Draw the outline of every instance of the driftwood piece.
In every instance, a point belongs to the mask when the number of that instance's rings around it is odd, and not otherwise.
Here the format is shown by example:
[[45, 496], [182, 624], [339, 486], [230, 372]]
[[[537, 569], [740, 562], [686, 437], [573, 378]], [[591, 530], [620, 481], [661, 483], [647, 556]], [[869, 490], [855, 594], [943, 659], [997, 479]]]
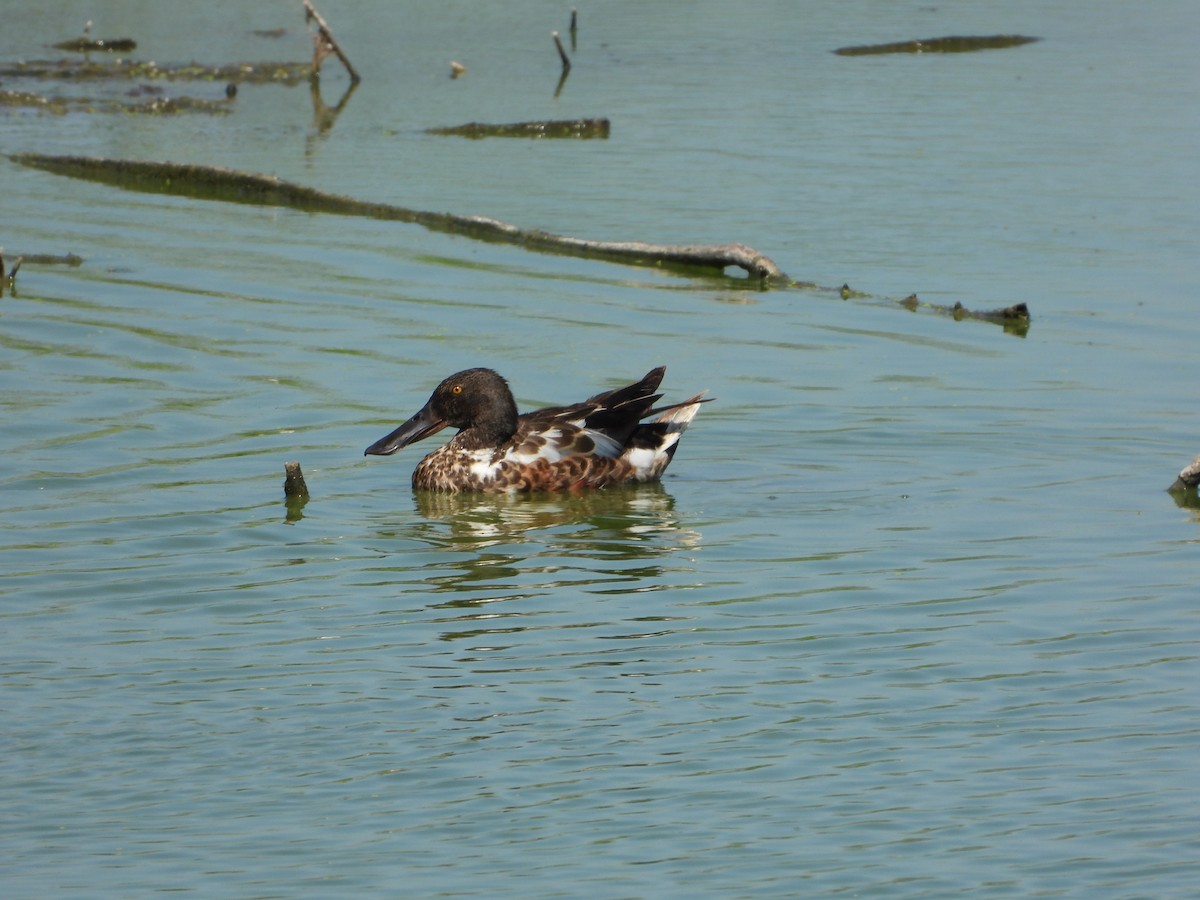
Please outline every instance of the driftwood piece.
[[606, 139], [610, 136], [610, 121], [606, 118], [585, 118], [585, 119], [533, 121], [501, 124], [469, 123], [458, 126], [427, 128], [426, 134], [465, 137], [475, 139], [488, 137]]
[[1180, 471], [1176, 480], [1167, 490], [1173, 493], [1180, 493], [1191, 490], [1195, 490], [1200, 483], [1200, 455], [1197, 455], [1191, 462]]
[[314, 55], [312, 72], [314, 76], [318, 75], [321, 60], [328, 51], [332, 51], [339, 59], [349, 74], [353, 84], [359, 83], [361, 78], [339, 45], [325, 21], [315, 9], [309, 0], [303, 0], [306, 16], [306, 22], [315, 22], [317, 30], [314, 40]]
[[361, 216], [419, 224], [431, 230], [520, 246], [535, 251], [620, 262], [635, 265], [723, 271], [728, 267], [737, 267], [763, 282], [786, 282], [787, 277], [769, 257], [743, 244], [663, 246], [641, 242], [593, 241], [522, 228], [490, 218], [421, 211], [328, 193], [269, 176], [219, 167], [72, 156], [16, 154], [9, 157], [17, 163], [61, 175], [85, 179], [139, 191], [221, 201], [294, 208], [310, 212]]
[[929, 39], [905, 41], [890, 43], [842, 47], [833, 52], [839, 55], [852, 56], [904, 53], [916, 54], [925, 53], [953, 53], [1013, 47], [1037, 41], [1040, 38], [1018, 35], [992, 35], [990, 36], [948, 36]]

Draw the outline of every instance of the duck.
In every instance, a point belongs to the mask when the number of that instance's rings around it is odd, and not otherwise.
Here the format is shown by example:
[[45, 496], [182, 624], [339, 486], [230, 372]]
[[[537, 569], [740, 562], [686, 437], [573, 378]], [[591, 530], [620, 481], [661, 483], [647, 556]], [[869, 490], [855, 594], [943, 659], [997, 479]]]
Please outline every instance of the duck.
[[662, 395], [657, 392], [667, 368], [659, 366], [631, 385], [599, 393], [576, 404], [542, 408], [520, 414], [507, 380], [490, 368], [469, 368], [443, 379], [420, 410], [389, 434], [367, 447], [363, 455], [388, 456], [449, 426], [458, 430], [449, 442], [423, 457], [411, 476], [413, 489], [447, 493], [500, 493], [579, 492], [619, 485], [658, 481], [674, 457], [680, 438], [706, 399], [706, 390], [678, 403], [654, 407]]

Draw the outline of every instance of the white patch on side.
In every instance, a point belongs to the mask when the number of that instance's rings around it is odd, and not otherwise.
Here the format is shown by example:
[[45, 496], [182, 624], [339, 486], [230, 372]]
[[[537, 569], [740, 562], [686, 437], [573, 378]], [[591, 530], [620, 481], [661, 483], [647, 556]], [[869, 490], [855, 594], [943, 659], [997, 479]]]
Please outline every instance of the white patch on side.
[[667, 424], [661, 443], [653, 448], [637, 448], [627, 451], [624, 458], [634, 467], [637, 478], [644, 479], [658, 477], [666, 467], [670, 461], [667, 451], [677, 443], [700, 407], [701, 393], [685, 401], [688, 405], [669, 410], [653, 421]]
[[472, 450], [467, 454], [470, 458], [469, 470], [472, 475], [486, 481], [494, 479], [500, 461], [493, 462], [493, 451], [486, 449]]
[[638, 479], [648, 478], [655, 474], [656, 463], [666, 461], [659, 448], [636, 448], [628, 451], [625, 455], [625, 459], [634, 467]]

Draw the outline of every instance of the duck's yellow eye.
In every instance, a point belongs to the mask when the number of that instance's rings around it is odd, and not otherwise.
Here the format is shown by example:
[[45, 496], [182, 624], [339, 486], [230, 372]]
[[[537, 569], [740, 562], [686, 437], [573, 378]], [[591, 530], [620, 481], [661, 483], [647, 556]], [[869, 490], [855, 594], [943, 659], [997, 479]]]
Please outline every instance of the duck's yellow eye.
[[461, 394], [463, 389], [461, 384], [457, 384], [453, 386], [452, 391], [453, 394]]

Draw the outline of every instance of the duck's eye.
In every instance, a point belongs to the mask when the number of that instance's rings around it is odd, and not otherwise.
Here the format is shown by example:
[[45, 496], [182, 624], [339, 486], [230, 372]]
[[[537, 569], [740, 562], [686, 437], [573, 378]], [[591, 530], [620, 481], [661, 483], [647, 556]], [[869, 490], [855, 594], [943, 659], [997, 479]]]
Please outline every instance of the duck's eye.
[[463, 389], [462, 384], [457, 384], [452, 387], [451, 392], [456, 395], [461, 394]]

